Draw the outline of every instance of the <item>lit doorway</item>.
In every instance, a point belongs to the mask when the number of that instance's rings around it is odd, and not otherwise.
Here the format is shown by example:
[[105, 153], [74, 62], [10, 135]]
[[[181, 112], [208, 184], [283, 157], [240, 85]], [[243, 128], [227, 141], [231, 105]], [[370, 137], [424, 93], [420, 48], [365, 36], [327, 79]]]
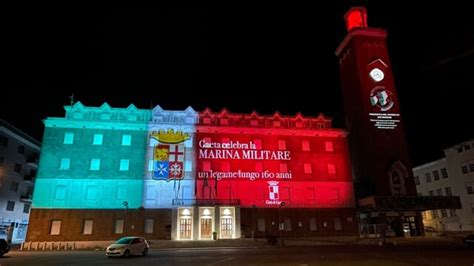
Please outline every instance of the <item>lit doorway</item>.
[[192, 213], [190, 209], [186, 208], [183, 208], [179, 209], [179, 224], [178, 228], [179, 232], [178, 232], [180, 241], [181, 240], [191, 240], [192, 238]]

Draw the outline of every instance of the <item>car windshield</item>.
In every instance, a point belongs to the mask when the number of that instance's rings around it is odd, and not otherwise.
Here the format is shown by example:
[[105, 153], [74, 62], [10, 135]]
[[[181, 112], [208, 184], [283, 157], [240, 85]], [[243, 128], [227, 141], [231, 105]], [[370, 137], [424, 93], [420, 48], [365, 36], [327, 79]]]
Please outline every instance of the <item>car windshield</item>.
[[127, 244], [129, 243], [134, 239], [130, 237], [125, 237], [123, 238], [122, 238], [116, 241], [115, 243], [118, 244]]

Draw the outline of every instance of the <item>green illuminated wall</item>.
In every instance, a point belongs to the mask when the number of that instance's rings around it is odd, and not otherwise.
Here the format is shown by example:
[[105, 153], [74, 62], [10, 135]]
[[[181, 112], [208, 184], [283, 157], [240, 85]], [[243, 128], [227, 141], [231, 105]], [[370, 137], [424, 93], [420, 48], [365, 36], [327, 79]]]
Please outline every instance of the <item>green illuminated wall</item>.
[[[147, 141], [147, 125], [150, 118], [150, 111], [137, 109], [133, 104], [126, 108], [111, 108], [107, 103], [98, 108], [86, 107], [79, 102], [72, 106], [65, 106], [66, 114], [65, 118], [47, 118], [44, 122], [46, 127], [44, 135], [39, 166], [33, 199], [33, 208], [84, 208], [91, 209], [124, 208], [123, 202], [127, 201], [130, 208], [137, 208], [142, 205], [143, 181], [143, 172], [145, 167], [145, 156]], [[64, 144], [64, 137], [66, 133], [74, 133], [74, 139], [72, 144]], [[103, 140], [101, 145], [93, 145], [94, 134], [103, 134]], [[91, 170], [91, 159], [100, 159], [100, 170]], [[120, 171], [120, 160], [129, 160], [129, 170]], [[122, 135], [131, 135], [131, 145], [122, 145]], [[62, 159], [70, 159], [69, 169], [60, 169]]]

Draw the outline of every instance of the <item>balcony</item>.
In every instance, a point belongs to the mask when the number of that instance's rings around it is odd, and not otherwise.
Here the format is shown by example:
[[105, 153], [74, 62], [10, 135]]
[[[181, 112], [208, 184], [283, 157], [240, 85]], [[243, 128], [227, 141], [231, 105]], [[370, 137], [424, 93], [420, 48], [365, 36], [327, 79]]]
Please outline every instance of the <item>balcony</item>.
[[240, 200], [238, 199], [173, 199], [172, 204], [173, 205], [177, 206], [182, 205], [189, 205], [205, 206], [226, 205], [240, 205]]
[[36, 167], [37, 169], [38, 165], [39, 159], [38, 155], [29, 155], [31, 156], [27, 156], [26, 160], [26, 164], [31, 165], [29, 166]]
[[30, 203], [32, 202], [32, 194], [24, 194], [20, 196], [20, 200], [21, 202]]
[[24, 174], [23, 179], [23, 181], [30, 182], [34, 182], [34, 179], [36, 174], [35, 172], [31, 172], [27, 174]]

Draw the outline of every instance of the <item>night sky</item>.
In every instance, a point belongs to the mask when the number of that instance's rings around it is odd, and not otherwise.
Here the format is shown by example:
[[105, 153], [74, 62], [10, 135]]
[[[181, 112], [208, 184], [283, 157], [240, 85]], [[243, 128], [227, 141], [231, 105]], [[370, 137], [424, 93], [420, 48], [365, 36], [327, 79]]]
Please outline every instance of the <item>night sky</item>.
[[[63, 105], [69, 104], [69, 96], [73, 93], [75, 99], [88, 106], [99, 106], [106, 101], [113, 107], [127, 107], [131, 102], [141, 109], [158, 104], [167, 109], [183, 109], [190, 105], [198, 112], [208, 106], [215, 112], [225, 107], [232, 112], [249, 113], [253, 110], [263, 114], [271, 114], [278, 110], [285, 115], [295, 115], [298, 111], [308, 116], [317, 116], [320, 112], [333, 117], [335, 127], [343, 127], [344, 118], [337, 57], [333, 53], [346, 34], [342, 17], [351, 4], [321, 4], [317, 6], [290, 6], [283, 5], [181, 10], [164, 9], [133, 11], [105, 9], [98, 11], [71, 9], [56, 10], [9, 10], [4, 17], [3, 51], [4, 85], [0, 92], [0, 117], [40, 140], [44, 128], [41, 120], [49, 116], [64, 116]], [[413, 164], [416, 165], [442, 157], [442, 149], [474, 137], [473, 117], [474, 113], [474, 16], [470, 8], [456, 1], [430, 2], [429, 7], [406, 5], [407, 1], [363, 1], [368, 10], [368, 22], [370, 26], [388, 29], [388, 44]]]

